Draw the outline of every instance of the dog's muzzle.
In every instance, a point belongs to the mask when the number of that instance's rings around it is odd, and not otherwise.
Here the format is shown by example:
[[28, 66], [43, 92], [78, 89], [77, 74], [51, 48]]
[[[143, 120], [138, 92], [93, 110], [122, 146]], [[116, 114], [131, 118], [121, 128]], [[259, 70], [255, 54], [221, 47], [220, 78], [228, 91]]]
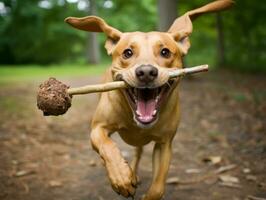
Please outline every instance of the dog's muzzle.
[[154, 81], [158, 76], [158, 69], [155, 67], [151, 65], [142, 65], [140, 66], [135, 69], [135, 73], [136, 77], [137, 78], [141, 85], [146, 85]]
[[138, 125], [144, 126], [149, 126], [155, 122], [158, 117], [160, 106], [165, 99], [168, 95], [173, 81], [169, 80], [168, 72], [160, 70], [156, 67], [147, 63], [146, 65], [141, 65], [130, 69], [126, 71], [118, 72], [115, 75], [115, 80], [123, 80], [130, 86], [123, 91], [125, 95], [134, 114], [134, 118]]

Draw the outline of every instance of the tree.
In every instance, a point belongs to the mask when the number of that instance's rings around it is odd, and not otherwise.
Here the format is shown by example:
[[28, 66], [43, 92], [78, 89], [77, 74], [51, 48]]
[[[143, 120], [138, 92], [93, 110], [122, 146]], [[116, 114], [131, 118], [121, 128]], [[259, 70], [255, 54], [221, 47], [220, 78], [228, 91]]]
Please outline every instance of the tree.
[[[87, 53], [88, 62], [92, 64], [98, 64], [100, 61], [100, 52], [99, 43], [97, 39], [97, 33], [88, 33], [87, 44], [87, 48], [86, 55]], [[97, 7], [96, 0], [90, 0], [89, 10], [89, 14], [92, 15], [97, 15]]]
[[158, 6], [159, 22], [158, 27], [159, 31], [167, 31], [173, 22], [177, 17], [177, 0], [158, 0]]
[[81, 46], [81, 34], [64, 23], [64, 18], [71, 15], [78, 15], [77, 10], [75, 5], [66, 3], [64, 5], [60, 5], [50, 2], [49, 7], [44, 8], [39, 5], [40, 1], [34, 0], [15, 0], [13, 1], [7, 1], [3, 3], [8, 12], [4, 15], [0, 15], [0, 63], [11, 64], [24, 64], [31, 63], [46, 64], [63, 61], [72, 57], [78, 53], [73, 47], [77, 45]]
[[224, 66], [225, 62], [225, 52], [224, 41], [224, 37], [223, 24], [222, 17], [220, 13], [216, 13], [216, 19], [217, 35], [217, 57], [218, 61], [217, 63], [218, 67], [220, 67]]

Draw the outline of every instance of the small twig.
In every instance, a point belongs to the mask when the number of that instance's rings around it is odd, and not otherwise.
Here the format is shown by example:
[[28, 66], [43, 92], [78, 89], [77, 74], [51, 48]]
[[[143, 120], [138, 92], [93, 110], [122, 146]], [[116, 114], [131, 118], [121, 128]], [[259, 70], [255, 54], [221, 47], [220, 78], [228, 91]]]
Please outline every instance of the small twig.
[[[114, 81], [116, 82], [112, 82], [101, 84], [89, 85], [81, 87], [73, 88], [68, 89], [67, 92], [71, 95], [75, 95], [91, 93], [102, 92], [111, 91], [111, 90], [127, 88], [129, 86], [123, 81]], [[191, 74], [208, 71], [208, 65], [201, 65], [194, 67], [181, 69], [177, 69], [169, 72], [169, 79], [172, 78], [183, 76], [187, 74]]]
[[223, 166], [219, 168], [215, 171], [215, 174], [220, 174], [225, 172], [228, 171], [235, 169], [237, 166], [234, 164], [230, 164], [232, 165]]

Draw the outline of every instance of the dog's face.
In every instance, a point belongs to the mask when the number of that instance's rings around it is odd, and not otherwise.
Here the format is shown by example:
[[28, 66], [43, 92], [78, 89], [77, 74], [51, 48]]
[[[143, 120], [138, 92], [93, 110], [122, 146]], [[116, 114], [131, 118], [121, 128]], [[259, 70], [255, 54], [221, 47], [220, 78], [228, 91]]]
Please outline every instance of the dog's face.
[[159, 115], [161, 104], [166, 101], [168, 96], [176, 82], [174, 79], [169, 80], [169, 70], [171, 70], [182, 67], [182, 52], [177, 43], [170, 33], [152, 32], [147, 33], [139, 32], [133, 32], [131, 33], [123, 33], [117, 43], [112, 50], [112, 62], [113, 80], [123, 80], [130, 86], [128, 89], [122, 90], [133, 112], [135, 120], [140, 127], [150, 126], [155, 123]]
[[82, 30], [98, 32], [105, 32], [107, 36], [107, 40], [105, 44], [108, 54], [112, 56], [112, 64], [111, 68], [113, 77], [113, 80], [124, 80], [130, 87], [127, 89], [123, 90], [123, 94], [126, 98], [129, 105], [133, 112], [134, 119], [140, 127], [150, 127], [155, 123], [158, 118], [161, 105], [167, 101], [167, 98], [174, 87], [177, 83], [176, 79], [169, 80], [169, 71], [178, 68], [182, 68], [182, 57], [186, 54], [188, 49], [190, 46], [188, 38], [189, 31], [192, 30], [190, 21], [186, 27], [181, 27], [180, 31], [171, 31], [171, 27], [169, 32], [150, 32], [146, 33], [140, 32], [131, 32], [123, 33], [108, 25], [100, 18], [93, 16], [89, 17], [81, 18], [67, 18], [66, 21], [74, 27]]
[[107, 24], [103, 19], [95, 16], [90, 16], [82, 18], [69, 17], [65, 21], [77, 29], [93, 32], [104, 32], [107, 37], [105, 47], [108, 53], [113, 58], [112, 63], [113, 80], [123, 80], [131, 87], [123, 92], [134, 114], [134, 118], [139, 126], [144, 127], [150, 127], [157, 119], [161, 105], [167, 101], [167, 97], [177, 80], [169, 80], [168, 72], [173, 69], [182, 67], [182, 58], [188, 51], [190, 47], [189, 38], [193, 28], [192, 21], [202, 14], [210, 12], [215, 12], [229, 8], [234, 3], [230, 0], [218, 0], [197, 9], [189, 11], [180, 17], [176, 19], [167, 32], [150, 32], [146, 33], [140, 32], [123, 33]]

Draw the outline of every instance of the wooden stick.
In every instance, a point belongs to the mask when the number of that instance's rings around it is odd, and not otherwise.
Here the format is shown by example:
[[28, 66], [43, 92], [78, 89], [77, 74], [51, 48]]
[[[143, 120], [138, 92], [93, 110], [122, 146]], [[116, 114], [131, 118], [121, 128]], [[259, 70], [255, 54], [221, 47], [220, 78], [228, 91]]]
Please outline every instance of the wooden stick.
[[91, 93], [104, 92], [113, 90], [118, 89], [127, 88], [127, 84], [123, 81], [114, 81], [116, 82], [112, 82], [100, 84], [89, 85], [81, 87], [73, 88], [68, 89], [67, 92], [71, 95], [75, 95]]
[[[77, 95], [91, 93], [103, 92], [119, 89], [127, 88], [129, 86], [123, 81], [116, 81], [112, 82], [100, 84], [89, 85], [81, 87], [73, 88], [68, 89], [67, 92], [71, 95]], [[187, 74], [191, 74], [208, 71], [208, 65], [199, 65], [201, 66], [190, 67], [192, 68], [177, 69], [169, 72], [169, 78], [173, 78], [183, 76]]]
[[208, 71], [208, 66], [206, 63], [205, 65], [201, 65], [189, 68], [179, 69], [174, 70], [169, 72], [169, 77], [172, 78], [173, 78], [186, 75], [188, 74], [192, 74], [201, 72], [205, 72]]

